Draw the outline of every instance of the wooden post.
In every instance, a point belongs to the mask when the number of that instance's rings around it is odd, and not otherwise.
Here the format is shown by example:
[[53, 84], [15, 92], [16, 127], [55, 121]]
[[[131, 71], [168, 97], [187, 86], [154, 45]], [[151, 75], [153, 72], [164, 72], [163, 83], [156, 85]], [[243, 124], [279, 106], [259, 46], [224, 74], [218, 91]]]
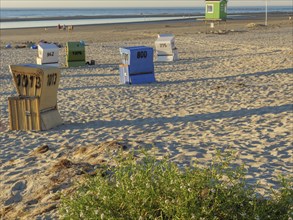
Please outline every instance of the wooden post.
[[268, 12], [268, 0], [266, 0], [266, 6], [265, 19], [265, 26], [267, 26], [268, 14], [267, 10]]

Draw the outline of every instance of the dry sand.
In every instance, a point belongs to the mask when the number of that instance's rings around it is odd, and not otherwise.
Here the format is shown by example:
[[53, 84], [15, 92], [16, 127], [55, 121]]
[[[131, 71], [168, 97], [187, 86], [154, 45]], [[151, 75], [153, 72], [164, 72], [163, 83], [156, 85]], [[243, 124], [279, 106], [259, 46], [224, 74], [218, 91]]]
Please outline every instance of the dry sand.
[[[276, 187], [275, 179], [279, 174], [292, 175], [292, 75], [293, 71], [292, 60], [292, 26], [287, 15], [275, 15], [270, 18], [268, 27], [262, 26], [262, 18], [252, 16], [245, 19], [227, 21], [227, 34], [204, 34], [205, 28], [202, 22], [191, 21], [120, 25], [106, 25], [75, 27], [74, 32], [58, 31], [54, 28], [45, 29], [1, 30], [0, 102], [0, 185], [1, 191], [0, 204], [1, 218], [6, 219], [54, 219], [58, 217], [57, 208], [60, 197], [59, 192], [64, 189], [71, 190], [72, 183], [80, 180], [85, 172], [91, 174], [102, 164], [111, 164], [111, 157], [109, 153], [121, 148], [134, 148], [140, 146], [150, 149], [155, 146], [158, 157], [169, 153], [173, 161], [186, 165], [193, 161], [203, 164], [209, 163], [215, 150], [233, 150], [239, 153], [238, 163], [246, 162], [248, 182], [253, 184], [259, 182], [263, 184], [259, 189], [262, 194], [271, 186]], [[58, 103], [60, 112], [65, 124], [49, 131], [38, 132], [8, 131], [8, 117], [7, 98], [16, 94], [8, 68], [9, 64], [34, 63], [38, 51], [29, 49], [2, 49], [5, 44], [19, 45], [27, 41], [38, 42], [40, 39], [63, 44], [68, 41], [83, 40], [87, 43], [86, 52], [87, 60], [96, 60], [96, 66], [80, 68], [62, 68], [62, 76], [58, 93]], [[173, 63], [155, 63], [156, 83], [141, 85], [119, 85], [118, 65], [120, 61], [119, 47], [137, 45], [153, 46], [158, 33], [175, 33], [180, 60]], [[65, 63], [65, 50], [63, 46], [60, 51], [61, 65]], [[250, 28], [246, 26], [251, 23], [259, 24]]]

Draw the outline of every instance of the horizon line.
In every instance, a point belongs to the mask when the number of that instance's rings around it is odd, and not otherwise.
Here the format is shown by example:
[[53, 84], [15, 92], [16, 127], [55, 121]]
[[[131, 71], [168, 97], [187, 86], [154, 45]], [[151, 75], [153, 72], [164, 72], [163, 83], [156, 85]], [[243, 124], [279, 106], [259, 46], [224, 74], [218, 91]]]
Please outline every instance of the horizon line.
[[[32, 9], [30, 8], [38, 9], [44, 9], [42, 8], [51, 9], [61, 8], [64, 9], [81, 9], [79, 8], [88, 9], [94, 9], [103, 8], [112, 9], [131, 8], [167, 8], [165, 9], [172, 8], [184, 8], [182, 9], [190, 8], [192, 7], [188, 6], [170, 6], [166, 7], [162, 6], [132, 6], [126, 7], [128, 6], [112, 7], [108, 6], [102, 7], [97, 6], [95, 7], [90, 7], [84, 6], [86, 7], [81, 6], [77, 7], [64, 7], [60, 6], [56, 7], [52, 6], [54, 7], [2, 7], [1, 6], [0, 11], [5, 8], [6, 9]], [[264, 7], [264, 5], [252, 5], [246, 6], [241, 5], [237, 6], [228, 6], [231, 7], [242, 7], [246, 8], [255, 7]], [[293, 7], [290, 5], [272, 5], [274, 6], [269, 6], [272, 7]], [[201, 8], [206, 6], [204, 5], [202, 6], [193, 6], [192, 8]]]

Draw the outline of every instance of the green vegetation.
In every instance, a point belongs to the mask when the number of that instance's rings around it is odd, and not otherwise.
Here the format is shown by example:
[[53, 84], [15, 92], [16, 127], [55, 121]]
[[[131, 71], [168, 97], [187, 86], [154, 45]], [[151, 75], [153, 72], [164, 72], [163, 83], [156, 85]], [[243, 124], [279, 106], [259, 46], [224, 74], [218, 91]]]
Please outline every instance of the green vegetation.
[[60, 208], [61, 219], [132, 219], [136, 220], [149, 219], [196, 219], [200, 220], [221, 219], [225, 220], [234, 219], [262, 219], [292, 219], [293, 208], [292, 207], [293, 198], [292, 187], [292, 179], [282, 179], [282, 187], [277, 190], [272, 190], [270, 198], [264, 198], [257, 194], [255, 190], [246, 184], [244, 166], [237, 167], [232, 164], [234, 158], [232, 154], [228, 153], [229, 154], [217, 156], [210, 166], [203, 168], [193, 165], [187, 168], [179, 168], [175, 163], [171, 162], [166, 158], [159, 161], [154, 157], [147, 154], [139, 161], [135, 160], [133, 154], [124, 158], [120, 155], [117, 160], [117, 166], [108, 169], [100, 175], [93, 177], [89, 177], [85, 183], [81, 184], [74, 194], [63, 196]]

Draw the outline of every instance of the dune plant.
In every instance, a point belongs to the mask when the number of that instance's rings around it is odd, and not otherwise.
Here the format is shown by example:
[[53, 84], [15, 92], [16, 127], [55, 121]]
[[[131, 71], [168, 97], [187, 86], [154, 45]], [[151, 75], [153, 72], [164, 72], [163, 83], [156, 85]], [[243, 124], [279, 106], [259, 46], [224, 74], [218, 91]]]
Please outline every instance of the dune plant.
[[283, 186], [278, 190], [274, 190], [269, 198], [265, 198], [256, 193], [255, 188], [248, 186], [245, 179], [245, 171], [244, 166], [236, 166], [232, 162], [234, 158], [232, 153], [223, 154], [218, 153], [212, 163], [204, 168], [200, 168], [195, 164], [188, 167], [181, 168], [175, 163], [166, 158], [159, 160], [147, 153], [139, 162], [132, 153], [126, 158], [121, 156], [117, 157], [117, 166], [108, 168], [98, 176], [88, 178], [73, 194], [63, 196], [61, 201], [60, 210], [61, 219], [133, 219], [137, 220], [150, 219], [196, 219], [200, 220], [219, 219], [227, 220], [232, 219], [290, 219], [293, 213], [292, 204], [292, 179], [282, 179]]

